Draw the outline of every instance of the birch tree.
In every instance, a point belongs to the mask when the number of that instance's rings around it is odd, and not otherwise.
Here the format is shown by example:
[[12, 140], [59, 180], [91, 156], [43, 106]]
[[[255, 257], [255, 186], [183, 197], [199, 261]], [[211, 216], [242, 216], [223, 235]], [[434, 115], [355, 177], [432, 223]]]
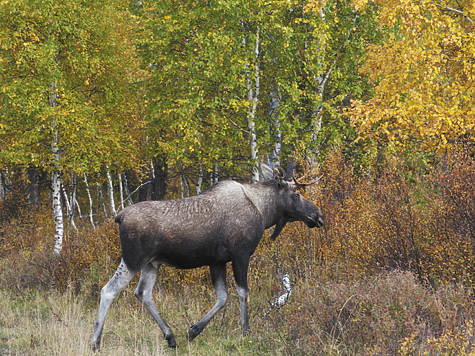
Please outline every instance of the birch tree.
[[[247, 98], [249, 102], [248, 111], [248, 120], [249, 140], [252, 168], [251, 182], [255, 183], [259, 182], [258, 155], [256, 128], [256, 122], [257, 106], [259, 101], [260, 85], [260, 65], [259, 67], [260, 53], [259, 28], [258, 26], [256, 30], [252, 56], [246, 65], [245, 79], [247, 91]], [[246, 50], [248, 45], [248, 40], [247, 36], [244, 36], [243, 41], [243, 46]]]
[[57, 119], [54, 115], [54, 109], [56, 105], [57, 94], [56, 87], [56, 82], [51, 82], [49, 103], [50, 107], [53, 112], [53, 116], [51, 124], [52, 133], [51, 146], [51, 151], [53, 155], [52, 186], [53, 213], [54, 217], [55, 225], [54, 243], [53, 252], [59, 255], [62, 249], [64, 231], [61, 198], [61, 168], [60, 170], [61, 153], [59, 149], [60, 142], [59, 141], [59, 134], [57, 126], [58, 124]]
[[4, 167], [9, 165], [29, 167], [33, 166], [51, 173], [52, 182], [53, 214], [56, 226], [53, 251], [58, 254], [61, 250], [63, 231], [63, 219], [61, 205], [61, 177], [68, 172], [84, 173], [99, 172], [104, 162], [114, 163], [122, 167], [132, 167], [136, 156], [135, 137], [140, 121], [131, 120], [135, 114], [132, 91], [128, 83], [136, 77], [137, 71], [130, 40], [126, 29], [131, 33], [132, 22], [128, 13], [126, 1], [105, 4], [93, 1], [86, 4], [70, 0], [59, 3], [42, 0], [21, 0], [0, 3], [0, 127], [0, 165]]
[[[211, 171], [216, 160], [236, 164], [232, 157], [248, 157], [247, 163], [254, 167], [252, 180], [258, 180], [257, 160], [259, 151], [262, 156], [269, 153], [267, 149], [269, 142], [267, 113], [262, 108], [262, 103], [268, 103], [270, 95], [269, 80], [265, 78], [266, 59], [262, 39], [265, 33], [267, 41], [272, 41], [271, 27], [282, 28], [282, 18], [290, 5], [285, 1], [273, 1], [270, 11], [266, 11], [266, 3], [242, 1], [234, 3], [224, 2], [197, 3], [188, 1], [178, 3], [170, 1], [146, 2], [140, 12], [143, 29], [140, 50], [144, 65], [151, 73], [148, 89], [150, 127], [155, 133], [148, 136], [161, 138], [154, 144], [170, 158], [172, 165], [181, 162], [185, 165], [196, 165], [197, 176], [200, 169]], [[292, 77], [278, 79], [283, 83], [283, 91], [288, 95]], [[296, 137], [297, 131], [290, 125], [285, 125], [289, 141]], [[277, 43], [274, 47], [286, 48], [285, 43]], [[267, 88], [262, 91], [262, 77]]]
[[[368, 94], [370, 89], [366, 77], [358, 72], [364, 58], [365, 44], [377, 41], [380, 36], [375, 20], [376, 8], [369, 4], [356, 11], [350, 1], [242, 1], [201, 3], [192, 2], [146, 1], [141, 11], [143, 35], [139, 52], [151, 76], [148, 83], [149, 121], [156, 133], [148, 136], [162, 138], [156, 145], [169, 154], [171, 161], [195, 166], [198, 174], [200, 166], [211, 171], [214, 162], [240, 156], [247, 157], [247, 163], [252, 167], [266, 156], [275, 161], [289, 160], [293, 150], [297, 149], [310, 155], [337, 140], [349, 140], [353, 132], [346, 121], [339, 115], [343, 99], [351, 95], [355, 99]], [[252, 180], [257, 181], [257, 170], [253, 170]]]

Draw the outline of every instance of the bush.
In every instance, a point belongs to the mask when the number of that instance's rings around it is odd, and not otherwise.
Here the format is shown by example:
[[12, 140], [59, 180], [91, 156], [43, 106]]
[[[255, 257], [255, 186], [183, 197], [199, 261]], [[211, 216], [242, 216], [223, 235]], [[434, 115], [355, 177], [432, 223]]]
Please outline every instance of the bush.
[[[320, 259], [342, 262], [356, 273], [372, 273], [383, 270], [401, 269], [414, 272], [422, 281], [427, 280], [431, 283], [460, 281], [468, 285], [473, 285], [475, 241], [475, 161], [467, 154], [456, 153], [450, 157], [451, 167], [440, 166], [430, 169], [417, 162], [419, 158], [387, 156], [383, 163], [375, 164], [371, 170], [356, 176], [352, 167], [337, 150], [327, 159], [320, 191], [311, 193], [310, 198], [320, 205], [325, 215], [326, 225], [323, 231], [312, 231], [313, 241], [319, 241]], [[292, 234], [299, 237], [305, 234]]]

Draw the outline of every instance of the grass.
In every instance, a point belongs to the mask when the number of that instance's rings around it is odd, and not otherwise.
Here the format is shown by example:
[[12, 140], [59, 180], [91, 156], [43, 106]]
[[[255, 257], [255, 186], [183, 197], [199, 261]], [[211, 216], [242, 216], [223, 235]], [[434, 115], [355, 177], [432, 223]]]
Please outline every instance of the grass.
[[[281, 341], [272, 339], [279, 336], [267, 331], [263, 337], [258, 334], [245, 338], [241, 336], [237, 311], [237, 302], [230, 302], [227, 309], [220, 313], [194, 342], [189, 345], [185, 339], [187, 328], [202, 315], [207, 305], [206, 296], [201, 296], [201, 302], [194, 301], [198, 293], [187, 293], [181, 298], [171, 294], [161, 295], [157, 305], [174, 330], [180, 347], [176, 350], [167, 349], [160, 330], [150, 316], [133, 297], [132, 289], [128, 288], [113, 305], [109, 311], [104, 330], [101, 355], [207, 355], [236, 354], [240, 355], [265, 354], [280, 354]], [[27, 291], [22, 295], [18, 295], [7, 289], [1, 289], [0, 294], [0, 331], [0, 355], [90, 355], [89, 344], [96, 316], [98, 304], [94, 305], [83, 296], [73, 294], [70, 290], [62, 294], [52, 291]], [[256, 331], [267, 321], [254, 317]], [[272, 350], [268, 347], [270, 342]]]
[[[366, 276], [348, 278], [337, 272], [339, 266], [320, 266], [318, 271], [314, 270], [311, 278], [293, 279], [293, 295], [285, 306], [266, 315], [270, 300], [282, 292], [274, 287], [278, 282], [272, 274], [260, 275], [257, 282], [251, 273], [250, 318], [253, 335], [241, 337], [238, 300], [232, 281], [228, 280], [229, 298], [227, 306], [212, 320], [207, 328], [190, 344], [185, 338], [188, 327], [203, 317], [216, 300], [210, 285], [196, 283], [183, 286], [156, 288], [154, 296], [159, 311], [175, 332], [179, 348], [175, 350], [168, 349], [159, 329], [148, 313], [133, 296], [134, 282], [119, 296], [109, 311], [104, 330], [100, 355], [412, 355], [419, 354], [436, 355], [471, 354], [471, 344], [466, 342], [475, 332], [472, 321], [474, 314], [471, 291], [460, 285], [445, 285], [435, 289], [421, 283], [412, 273], [399, 271], [385, 272], [370, 277]], [[98, 294], [92, 295], [84, 290], [78, 291], [71, 288], [62, 293], [50, 288], [35, 288], [13, 289], [0, 282], [0, 355], [92, 355], [89, 346], [98, 307]], [[454, 347], [454, 340], [459, 340]]]

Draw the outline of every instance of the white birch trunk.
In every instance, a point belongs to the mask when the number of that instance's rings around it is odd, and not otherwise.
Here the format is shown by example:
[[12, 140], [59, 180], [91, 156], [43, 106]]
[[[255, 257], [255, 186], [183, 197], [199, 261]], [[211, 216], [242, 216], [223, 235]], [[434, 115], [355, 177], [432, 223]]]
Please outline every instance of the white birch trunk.
[[202, 189], [203, 177], [203, 169], [201, 165], [200, 165], [198, 178], [197, 187], [197, 195], [201, 194]]
[[181, 194], [181, 198], [183, 199], [189, 197], [190, 197], [190, 190], [188, 182], [186, 178], [183, 173], [181, 175], [180, 173], [180, 178]]
[[53, 192], [52, 196], [53, 202], [53, 211], [55, 223], [54, 246], [53, 250], [54, 254], [60, 255], [62, 249], [64, 229], [61, 199], [61, 191], [60, 187], [61, 183], [60, 178], [60, 172], [55, 169], [52, 173], [52, 188]]
[[118, 177], [119, 183], [119, 187], [120, 205], [120, 209], [123, 210], [124, 208], [123, 188], [122, 177], [122, 173], [119, 173]]
[[77, 184], [76, 183], [76, 177], [75, 173], [72, 173], [71, 178], [72, 187], [71, 192], [71, 196], [70, 213], [69, 217], [70, 221], [70, 224], [77, 230], [74, 220], [75, 208], [77, 202], [76, 197]]
[[274, 122], [274, 127], [276, 138], [276, 139], [272, 153], [272, 159], [273, 161], [271, 166], [278, 165], [279, 167], [281, 163], [280, 160], [281, 150], [282, 134], [280, 128], [280, 123], [277, 119]]
[[[250, 138], [250, 144], [252, 167], [252, 173], [251, 182], [255, 183], [259, 182], [258, 155], [256, 131], [255, 128], [256, 111], [259, 98], [260, 83], [259, 56], [259, 29], [257, 29], [254, 51], [255, 88], [253, 87], [250, 70], [247, 70], [245, 74], [246, 75], [247, 99], [253, 103], [248, 107], [248, 127]], [[244, 37], [243, 42], [244, 48], [247, 48], [246, 37]]]
[[123, 172], [124, 180], [124, 187], [125, 193], [127, 197], [126, 198], [129, 204], [132, 205], [133, 203], [132, 199], [131, 198], [131, 194], [128, 185], [127, 177], [125, 173], [126, 172]]
[[317, 140], [322, 127], [322, 120], [323, 98], [324, 92], [326, 84], [334, 68], [330, 68], [327, 72], [323, 77], [319, 77], [318, 80], [319, 84], [317, 96], [317, 103], [316, 108], [313, 115], [313, 123], [312, 121], [313, 129], [312, 138], [317, 156], [318, 154], [318, 149], [316, 149]]
[[219, 169], [218, 162], [215, 162], [214, 171], [214, 184], [217, 184], [219, 181]]
[[64, 186], [61, 184], [60, 186], [67, 209], [68, 222], [70, 226], [74, 227], [75, 230], [78, 230], [76, 226], [73, 218], [74, 212], [74, 198], [72, 194], [71, 199], [69, 199], [67, 194], [65, 190], [64, 191]]
[[180, 181], [181, 195], [181, 199], [184, 199], [185, 195], [184, 194], [184, 190], [183, 175], [180, 175]]
[[100, 203], [103, 210], [104, 218], [105, 219], [109, 218], [108, 217], [108, 214], [106, 206], [104, 202], [104, 200], [102, 188], [101, 184], [97, 184], [96, 189], [97, 196], [98, 200]]
[[[61, 198], [61, 172], [59, 168], [59, 162], [61, 158], [61, 153], [59, 149], [59, 134], [57, 126], [57, 121], [54, 117], [51, 122], [52, 128], [52, 145], [51, 147], [53, 155], [52, 187], [53, 192], [52, 196], [53, 206], [53, 211], [55, 223], [54, 245], [53, 250], [54, 254], [59, 255], [62, 250], [64, 229], [62, 209]], [[51, 91], [50, 95], [49, 104], [51, 108], [55, 108], [57, 95], [56, 90], [56, 83], [52, 82], [50, 87]]]
[[[319, 155], [320, 151], [318, 147], [318, 140], [322, 126], [322, 115], [321, 115], [323, 107], [323, 95], [326, 83], [332, 70], [331, 68], [326, 76], [322, 73], [323, 71], [326, 54], [325, 50], [323, 48], [323, 44], [320, 45], [322, 54], [321, 58], [318, 58], [317, 68], [318, 72], [323, 74], [317, 76], [315, 79], [318, 84], [316, 93], [317, 101], [312, 116], [312, 146], [313, 157], [308, 157], [308, 163], [312, 166], [316, 163], [316, 159]], [[325, 17], [324, 8], [323, 6], [320, 15], [322, 22], [325, 22]]]
[[78, 212], [78, 215], [81, 219], [82, 217], [82, 215], [80, 206], [77, 200], [76, 198], [74, 202]]
[[268, 159], [268, 164], [272, 169], [276, 165], [280, 165], [281, 144], [282, 140], [282, 134], [280, 128], [280, 121], [278, 120], [278, 116], [279, 106], [282, 99], [277, 85], [275, 85], [275, 91], [270, 94], [271, 98], [269, 108], [269, 116], [274, 119], [272, 121], [273, 126], [272, 128], [275, 139], [275, 143], [272, 151]]
[[111, 214], [115, 217], [117, 214], [115, 206], [114, 194], [113, 187], [113, 183], [109, 168], [108, 164], [107, 166], [106, 164], [106, 172], [108, 183], [107, 187], [108, 189], [109, 202]]
[[84, 179], [86, 187], [86, 190], [89, 201], [89, 210], [88, 214], [89, 220], [93, 228], [95, 228], [94, 222], [93, 219], [93, 203], [92, 198], [89, 187], [86, 174], [84, 172]]

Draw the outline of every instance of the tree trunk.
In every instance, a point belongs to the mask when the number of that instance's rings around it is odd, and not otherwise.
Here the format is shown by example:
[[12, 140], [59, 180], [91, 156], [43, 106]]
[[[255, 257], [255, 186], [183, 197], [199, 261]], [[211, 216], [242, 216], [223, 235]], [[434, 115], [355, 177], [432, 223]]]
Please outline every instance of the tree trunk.
[[119, 173], [118, 175], [119, 189], [120, 207], [119, 205], [120, 210], [123, 210], [124, 208], [124, 203], [123, 190], [122, 173]]
[[282, 140], [282, 136], [280, 128], [280, 121], [278, 120], [278, 116], [279, 106], [282, 98], [279, 92], [278, 84], [274, 84], [274, 91], [270, 93], [271, 100], [269, 106], [269, 115], [272, 119], [272, 128], [271, 128], [273, 135], [275, 138], [275, 143], [273, 149], [268, 158], [268, 164], [272, 169], [276, 165], [280, 165], [281, 144]]
[[131, 205], [133, 204], [133, 200], [131, 198], [131, 194], [129, 189], [128, 184], [127, 176], [125, 172], [123, 172], [124, 180], [124, 188], [126, 196], [126, 198], [129, 204]]
[[[52, 128], [52, 143], [51, 147], [53, 155], [52, 187], [53, 192], [52, 196], [53, 206], [53, 211], [55, 223], [54, 245], [53, 252], [58, 255], [61, 253], [62, 249], [64, 229], [63, 220], [63, 216], [61, 200], [61, 171], [59, 167], [61, 156], [61, 152], [59, 149], [59, 134], [57, 126], [57, 121], [54, 117], [51, 122]], [[50, 87], [51, 91], [50, 93], [49, 104], [51, 108], [55, 108], [57, 95], [55, 82], [53, 82]]]
[[212, 184], [217, 184], [219, 181], [219, 166], [217, 161], [216, 160], [213, 173], [213, 177]]
[[86, 187], [86, 190], [89, 201], [89, 210], [88, 214], [89, 220], [93, 228], [95, 228], [94, 222], [93, 219], [93, 202], [88, 183], [86, 174], [84, 172], [84, 179]]
[[203, 169], [201, 165], [202, 164], [200, 164], [198, 176], [197, 187], [196, 186], [197, 191], [197, 195], [201, 194], [202, 190], [203, 176]]
[[53, 192], [52, 196], [53, 202], [53, 211], [54, 215], [55, 225], [54, 245], [53, 252], [56, 254], [60, 254], [62, 250], [63, 238], [64, 231], [63, 218], [62, 206], [61, 201], [61, 187], [60, 172], [55, 169], [52, 173], [52, 188]]
[[68, 220], [69, 226], [72, 226], [77, 230], [73, 217], [74, 213], [74, 199], [72, 195], [70, 200], [64, 188], [63, 184], [61, 184], [61, 189], [65, 203], [66, 207], [66, 215], [68, 216]]
[[167, 156], [164, 154], [159, 154], [155, 160], [154, 168], [153, 185], [152, 200], [164, 200], [166, 192], [167, 185], [168, 171]]
[[77, 202], [76, 197], [77, 184], [76, 177], [75, 173], [71, 173], [71, 189], [70, 198], [71, 202], [70, 207], [70, 211], [69, 220], [72, 225], [76, 228], [74, 220], [75, 211], [75, 207]]
[[[254, 65], [255, 87], [253, 87], [250, 70], [247, 70], [245, 74], [246, 78], [247, 94], [247, 98], [252, 103], [248, 108], [248, 125], [251, 155], [252, 169], [252, 173], [251, 182], [256, 184], [259, 180], [258, 157], [257, 140], [255, 126], [256, 111], [259, 98], [260, 83], [259, 54], [259, 48], [260, 44], [259, 39], [259, 27], [256, 32], [256, 37], [254, 51]], [[245, 49], [247, 46], [246, 35], [243, 40], [243, 45]]]
[[108, 164], [107, 166], [106, 164], [106, 174], [108, 183], [107, 184], [107, 189], [109, 200], [109, 208], [111, 213], [114, 218], [117, 214], [115, 206], [113, 183]]
[[102, 208], [105, 221], [108, 217], [108, 214], [106, 206], [104, 202], [104, 198], [101, 184], [97, 184], [96, 189], [98, 204], [100, 204]]
[[[317, 101], [314, 108], [311, 121], [312, 123], [312, 145], [311, 149], [312, 153], [308, 158], [307, 156], [308, 163], [312, 166], [316, 164], [316, 158], [320, 155], [319, 144], [318, 140], [319, 140], [322, 123], [323, 96], [326, 83], [332, 71], [331, 67], [326, 74], [323, 74], [323, 70], [326, 58], [326, 51], [321, 44], [319, 52], [323, 54], [321, 56], [317, 61], [318, 69], [317, 67], [318, 72], [322, 74], [317, 76], [316, 81], [316, 93]], [[326, 22], [325, 15], [323, 8], [319, 14], [323, 23]]]

